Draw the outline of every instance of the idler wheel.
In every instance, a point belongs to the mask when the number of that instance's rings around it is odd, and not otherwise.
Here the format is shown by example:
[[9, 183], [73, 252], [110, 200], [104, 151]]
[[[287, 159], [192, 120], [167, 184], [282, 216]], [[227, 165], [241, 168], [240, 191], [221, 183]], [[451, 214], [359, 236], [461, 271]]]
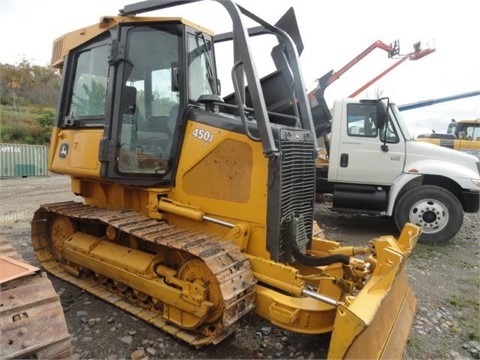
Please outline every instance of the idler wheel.
[[208, 323], [214, 323], [221, 317], [224, 309], [224, 305], [223, 296], [216, 277], [204, 262], [198, 259], [190, 260], [183, 264], [178, 272], [178, 278], [196, 285], [201, 289], [205, 289], [204, 300], [211, 302], [213, 305], [209, 315], [205, 322]]
[[58, 261], [63, 258], [62, 254], [65, 242], [69, 237], [75, 233], [75, 229], [74, 224], [70, 221], [68, 217], [61, 215], [55, 215], [51, 223], [50, 234], [50, 243], [52, 250], [53, 254]]

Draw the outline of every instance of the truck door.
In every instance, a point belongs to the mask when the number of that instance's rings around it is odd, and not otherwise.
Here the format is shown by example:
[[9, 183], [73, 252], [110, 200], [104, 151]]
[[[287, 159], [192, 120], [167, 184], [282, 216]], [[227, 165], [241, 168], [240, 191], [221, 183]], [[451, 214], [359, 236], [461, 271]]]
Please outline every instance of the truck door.
[[[334, 182], [369, 184], [382, 185], [390, 185], [398, 175], [402, 173], [405, 160], [405, 143], [393, 121], [388, 121], [385, 129], [377, 129], [377, 121], [376, 105], [371, 103], [350, 103], [343, 106], [342, 115], [337, 124], [340, 128], [333, 133], [339, 136], [338, 145], [333, 147], [330, 156], [329, 181]], [[383, 147], [385, 136], [387, 141]]]

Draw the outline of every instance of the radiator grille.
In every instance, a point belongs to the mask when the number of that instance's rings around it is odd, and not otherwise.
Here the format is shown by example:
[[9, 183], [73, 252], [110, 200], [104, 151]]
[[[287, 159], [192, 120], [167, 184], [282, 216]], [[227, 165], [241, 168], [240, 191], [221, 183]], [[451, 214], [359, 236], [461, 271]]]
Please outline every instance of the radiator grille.
[[[294, 217], [303, 218], [304, 229], [300, 229], [299, 233], [306, 235], [296, 239], [299, 248], [304, 248], [306, 243], [311, 239], [314, 210], [315, 184], [315, 148], [309, 132], [297, 131], [284, 131], [280, 145], [280, 151], [282, 155], [280, 167], [280, 202], [281, 206], [282, 238], [293, 235], [288, 233], [288, 222]], [[286, 244], [281, 244], [282, 249]]]

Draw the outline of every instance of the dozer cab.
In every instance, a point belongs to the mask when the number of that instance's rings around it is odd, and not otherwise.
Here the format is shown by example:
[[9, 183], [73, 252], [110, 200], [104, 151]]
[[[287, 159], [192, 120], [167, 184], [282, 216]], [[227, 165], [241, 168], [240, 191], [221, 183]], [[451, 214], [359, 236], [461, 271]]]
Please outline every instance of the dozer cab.
[[[194, 346], [216, 344], [233, 332], [240, 318], [252, 310], [283, 329], [308, 334], [331, 333], [328, 358], [401, 358], [415, 312], [416, 300], [406, 278], [405, 263], [421, 232], [417, 226], [407, 225], [397, 241], [391, 236], [380, 237], [361, 247], [345, 246], [318, 236], [314, 219], [317, 138], [298, 58], [302, 48], [292, 9], [274, 26], [232, 2], [223, 0], [219, 2], [231, 19], [233, 32], [214, 37], [210, 31], [180, 17], [142, 17], [136, 15], [196, 1], [147, 1], [125, 6], [118, 16], [104, 16], [99, 23], [62, 36], [54, 42], [52, 65], [62, 71], [62, 83], [49, 156], [49, 170], [71, 176], [71, 191], [83, 197], [83, 201], [40, 205], [32, 220], [32, 244], [43, 267], [51, 273], [82, 288]], [[233, 42], [234, 63], [230, 66], [235, 93], [221, 98], [214, 44], [224, 41]], [[277, 69], [260, 80], [252, 55], [251, 36], [272, 36], [277, 42], [271, 53]], [[258, 23], [257, 27], [245, 28], [246, 17]]]

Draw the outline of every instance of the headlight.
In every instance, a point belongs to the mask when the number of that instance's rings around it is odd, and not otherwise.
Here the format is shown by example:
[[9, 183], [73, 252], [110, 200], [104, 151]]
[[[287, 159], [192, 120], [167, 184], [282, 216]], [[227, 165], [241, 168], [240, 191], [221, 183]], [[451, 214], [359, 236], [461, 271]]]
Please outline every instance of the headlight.
[[471, 179], [474, 184], [478, 187], [480, 188], [480, 179]]

